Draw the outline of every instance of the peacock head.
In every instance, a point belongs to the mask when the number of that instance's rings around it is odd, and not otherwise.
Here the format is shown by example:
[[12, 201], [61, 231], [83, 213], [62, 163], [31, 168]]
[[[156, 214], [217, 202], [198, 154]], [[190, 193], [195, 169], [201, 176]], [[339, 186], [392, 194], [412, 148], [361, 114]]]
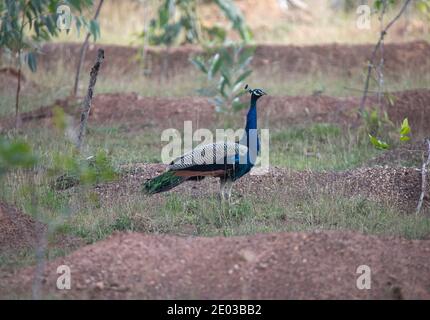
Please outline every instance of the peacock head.
[[245, 86], [245, 90], [246, 90], [251, 94], [251, 98], [255, 98], [253, 99], [257, 100], [263, 96], [268, 94], [261, 89], [252, 89], [247, 85]]

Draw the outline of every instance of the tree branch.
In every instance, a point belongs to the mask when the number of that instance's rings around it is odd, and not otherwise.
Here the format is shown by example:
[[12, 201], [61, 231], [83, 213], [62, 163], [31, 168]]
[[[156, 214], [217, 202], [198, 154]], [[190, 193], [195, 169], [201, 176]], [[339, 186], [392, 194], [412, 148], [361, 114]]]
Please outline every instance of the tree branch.
[[419, 214], [421, 210], [423, 203], [424, 197], [426, 192], [427, 180], [427, 168], [430, 164], [430, 138], [426, 140], [428, 147], [428, 156], [426, 161], [423, 161], [421, 172], [422, 180], [421, 193], [418, 204], [416, 210], [416, 214]]
[[382, 43], [386, 34], [391, 27], [401, 16], [411, 1], [412, 0], [406, 0], [399, 12], [387, 25], [380, 33], [380, 35], [379, 39], [374, 48], [371, 54], [371, 56], [370, 60], [368, 64], [367, 74], [364, 89], [364, 93], [361, 100], [360, 107], [360, 111], [361, 113], [364, 109], [368, 91], [371, 73], [371, 71], [374, 66], [374, 61], [376, 57], [376, 54]]
[[80, 124], [80, 128], [77, 143], [77, 148], [80, 152], [82, 144], [86, 126], [87, 120], [89, 116], [92, 100], [95, 85], [97, 80], [97, 76], [101, 65], [104, 59], [104, 49], [98, 49], [98, 53], [95, 65], [91, 69], [89, 85], [86, 96], [83, 102]]
[[[88, 32], [85, 39], [80, 51], [80, 56], [78, 61], [73, 90], [73, 94], [72, 92], [73, 97], [77, 96], [79, 81], [81, 71], [83, 62], [88, 48], [88, 44], [91, 34], [92, 33]], [[98, 17], [101, 9], [102, 3], [103, 5], [104, 0], [100, 0], [94, 16], [92, 20], [97, 20]]]

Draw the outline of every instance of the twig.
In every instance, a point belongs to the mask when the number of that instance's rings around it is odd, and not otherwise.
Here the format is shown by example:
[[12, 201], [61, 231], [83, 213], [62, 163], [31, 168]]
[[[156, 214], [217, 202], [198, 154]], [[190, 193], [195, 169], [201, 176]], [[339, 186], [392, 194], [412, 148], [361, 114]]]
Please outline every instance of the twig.
[[[354, 88], [345, 86], [343, 88], [346, 90], [356, 91], [358, 92], [362, 92], [360, 93], [364, 92], [363, 89]], [[368, 90], [368, 93], [376, 93], [379, 91], [376, 91]]]
[[367, 75], [364, 88], [364, 93], [361, 100], [360, 107], [360, 112], [364, 111], [365, 104], [367, 97], [367, 93], [368, 93], [371, 71], [374, 66], [374, 61], [376, 57], [376, 54], [382, 43], [387, 32], [391, 27], [400, 17], [403, 13], [407, 7], [411, 0], [406, 0], [399, 12], [387, 25], [380, 33], [380, 35], [379, 39], [374, 48], [371, 54], [371, 56], [370, 60], [368, 64]]
[[[381, 95], [383, 90], [384, 80], [383, 70], [384, 64], [384, 40], [382, 40], [380, 46], [380, 61], [377, 67], [375, 68], [377, 75], [378, 92], [377, 94], [378, 104], [381, 105]], [[380, 20], [380, 32], [383, 33], [384, 15], [387, 9], [388, 4], [388, 0], [383, 0], [383, 6], [382, 11], [379, 18]]]
[[20, 124], [19, 105], [21, 86], [22, 67], [22, 63], [21, 59], [23, 46], [24, 28], [25, 24], [25, 16], [26, 18], [25, 12], [28, 5], [28, 3], [26, 3], [23, 8], [22, 15], [21, 25], [20, 29], [19, 48], [17, 53], [18, 57], [17, 56], [18, 62], [18, 80], [16, 92], [15, 103], [15, 130], [18, 130]]
[[427, 180], [427, 168], [430, 164], [430, 139], [427, 139], [428, 149], [428, 156], [426, 161], [423, 161], [421, 172], [422, 180], [421, 193], [417, 207], [416, 212], [416, 214], [419, 214], [421, 210], [423, 203], [424, 197], [426, 192]]
[[21, 49], [19, 49], [18, 54], [19, 65], [18, 70], [18, 79], [16, 92], [15, 101], [15, 130], [19, 130], [18, 129], [20, 125], [19, 104], [20, 95], [21, 87], [21, 76], [22, 72], [21, 71], [22, 67], [21, 58]]
[[80, 124], [80, 128], [77, 143], [77, 148], [80, 152], [81, 148], [83, 139], [85, 133], [85, 129], [91, 106], [94, 88], [97, 80], [97, 76], [101, 65], [104, 59], [104, 49], [98, 49], [97, 59], [95, 65], [91, 68], [90, 79], [87, 94], [83, 102]]
[[[73, 91], [73, 97], [77, 96], [79, 80], [83, 62], [85, 57], [88, 46], [88, 44], [91, 34], [92, 33], [88, 32], [85, 39], [80, 51], [80, 55], [77, 66]], [[97, 20], [98, 17], [101, 9], [102, 3], [103, 5], [104, 0], [100, 0], [94, 16], [92, 20]]]

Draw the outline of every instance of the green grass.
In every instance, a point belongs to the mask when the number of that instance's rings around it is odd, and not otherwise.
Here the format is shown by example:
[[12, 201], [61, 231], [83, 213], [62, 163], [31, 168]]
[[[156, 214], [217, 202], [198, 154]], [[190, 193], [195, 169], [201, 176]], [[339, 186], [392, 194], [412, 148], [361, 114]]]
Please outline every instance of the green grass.
[[[381, 153], [372, 146], [366, 138], [357, 140], [357, 134], [333, 124], [322, 123], [290, 126], [285, 129], [279, 128], [273, 128], [270, 132], [270, 165], [300, 170], [304, 169], [325, 170], [343, 170], [360, 166], [368, 160]], [[161, 150], [168, 143], [161, 141], [161, 131], [152, 127], [130, 132], [126, 127], [120, 125], [114, 126], [96, 126], [90, 125], [86, 137], [89, 147], [84, 153], [88, 155], [95, 154], [100, 148], [109, 152], [113, 165], [117, 167], [124, 164], [143, 163], [154, 163], [161, 162]], [[48, 128], [33, 128], [21, 135], [34, 149], [38, 155], [42, 166], [53, 167], [53, 155], [57, 153], [64, 153], [71, 148], [70, 143], [66, 142], [58, 133]], [[242, 122], [238, 115], [235, 122]]]
[[[37, 261], [35, 250], [32, 248], [26, 248], [22, 249], [15, 249], [12, 251], [0, 252], [0, 271], [5, 270], [5, 271], [10, 270], [17, 268], [22, 268], [30, 265], [34, 265]], [[56, 247], [58, 248], [47, 248], [45, 252], [44, 258], [49, 260], [65, 256], [72, 251], [66, 249]]]
[[343, 170], [360, 166], [362, 164], [379, 153], [375, 148], [368, 143], [365, 139], [357, 141], [357, 134], [346, 129], [342, 129], [336, 125], [320, 123], [322, 124], [312, 124], [305, 126], [293, 126], [287, 129], [271, 132], [270, 159], [271, 164], [283, 167], [300, 170], [306, 169], [321, 170]]
[[349, 199], [328, 194], [321, 193], [313, 195], [311, 201], [306, 197], [295, 197], [286, 204], [275, 197], [269, 201], [255, 197], [237, 199], [233, 207], [220, 207], [218, 198], [197, 199], [176, 194], [169, 194], [160, 203], [154, 204], [144, 198], [132, 197], [120, 205], [114, 204], [106, 207], [85, 209], [66, 221], [56, 232], [65, 232], [83, 238], [88, 244], [103, 239], [115, 232], [127, 230], [146, 233], [203, 236], [228, 236], [249, 235], [268, 232], [330, 230], [351, 230], [366, 234], [400, 236], [411, 239], [427, 238], [430, 234], [430, 219], [425, 216], [407, 215], [387, 206], [361, 198]]

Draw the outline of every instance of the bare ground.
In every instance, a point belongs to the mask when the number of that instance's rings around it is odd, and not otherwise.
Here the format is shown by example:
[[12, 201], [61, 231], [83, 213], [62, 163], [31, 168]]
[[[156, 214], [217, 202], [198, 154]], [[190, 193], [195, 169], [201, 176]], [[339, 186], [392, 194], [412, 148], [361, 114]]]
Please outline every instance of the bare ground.
[[[195, 128], [213, 126], [215, 119], [214, 107], [206, 98], [200, 97], [171, 98], [143, 97], [133, 93], [101, 94], [94, 97], [90, 119], [92, 123], [110, 125], [122, 123], [130, 130], [143, 130], [151, 127], [164, 129], [172, 127], [180, 129], [184, 121], [192, 121]], [[357, 126], [361, 120], [356, 116], [360, 99], [355, 97], [341, 98], [322, 96], [269, 96], [260, 101], [259, 114], [260, 126], [264, 127], [268, 124], [272, 126], [284, 126], [288, 124], [300, 124], [316, 122], [326, 122], [335, 123], [345, 126]], [[413, 131], [413, 136], [419, 136], [430, 134], [430, 90], [422, 89], [420, 90], [411, 90], [393, 93], [394, 104], [390, 105], [386, 100], [384, 107], [393, 123], [399, 123], [407, 116]], [[79, 116], [79, 103], [71, 100], [58, 100], [51, 106], [46, 106], [30, 112], [22, 113], [21, 118], [23, 123], [31, 124], [35, 121], [48, 121], [52, 116], [52, 107], [61, 106], [77, 120]], [[11, 117], [0, 119], [0, 129], [10, 129], [13, 125], [15, 120]], [[368, 104], [376, 103], [376, 97], [369, 97]]]
[[[51, 248], [58, 248], [69, 251], [75, 249], [83, 244], [82, 240], [76, 237], [65, 235], [59, 235], [47, 242], [45, 242], [48, 229], [47, 225], [22, 212], [17, 208], [10, 204], [0, 201], [0, 254], [14, 255], [18, 255], [25, 250], [30, 251], [41, 246], [48, 246]], [[2, 271], [11, 271], [9, 270], [0, 270], [0, 278]]]
[[46, 226], [34, 220], [28, 215], [24, 214], [14, 207], [0, 201], [0, 251], [13, 250], [18, 250], [24, 248], [32, 248], [39, 238], [38, 234], [45, 231]]
[[[247, 175], [235, 183], [233, 197], [254, 197], [270, 201], [275, 195], [278, 202], [282, 204], [297, 196], [308, 197], [323, 193], [348, 197], [360, 197], [370, 199], [380, 203], [390, 205], [408, 213], [414, 212], [421, 192], [421, 172], [415, 168], [397, 167], [379, 167], [361, 168], [338, 172], [329, 171], [325, 172], [299, 171], [294, 171], [283, 168], [273, 167], [269, 172], [263, 175]], [[119, 181], [98, 185], [96, 189], [103, 201], [117, 201], [123, 197], [127, 197], [134, 194], [141, 194], [141, 187], [146, 180], [155, 176], [165, 170], [165, 166], [161, 164], [142, 164], [124, 168], [125, 172]], [[207, 178], [202, 181], [189, 181], [168, 192], [184, 195], [189, 195], [195, 198], [204, 198], [219, 193], [219, 183], [217, 178]], [[147, 205], [159, 203], [166, 197], [166, 193], [152, 195]], [[424, 212], [430, 213], [430, 196], [427, 191], [425, 195]]]
[[[264, 234], [247, 237], [186, 238], [128, 233], [116, 234], [105, 240], [78, 250], [67, 257], [49, 262], [41, 278], [43, 291], [48, 297], [114, 299], [132, 298], [165, 299], [312, 299], [430, 299], [430, 240], [416, 241], [368, 236], [350, 232], [313, 232], [309, 233], [290, 233]], [[28, 293], [33, 281], [34, 269], [28, 268], [1, 280], [0, 296], [7, 297]], [[71, 268], [72, 290], [56, 290], [57, 266], [67, 264]], [[355, 284], [359, 275], [355, 272], [360, 264], [371, 267], [371, 290], [358, 290]]]

